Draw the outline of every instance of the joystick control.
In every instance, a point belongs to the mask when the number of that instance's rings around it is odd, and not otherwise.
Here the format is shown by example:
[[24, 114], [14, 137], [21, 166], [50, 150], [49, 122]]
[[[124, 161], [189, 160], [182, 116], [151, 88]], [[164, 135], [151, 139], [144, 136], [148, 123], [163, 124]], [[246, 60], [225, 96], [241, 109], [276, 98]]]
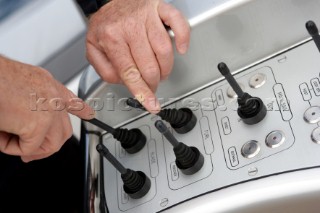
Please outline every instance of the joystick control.
[[245, 123], [249, 125], [257, 124], [258, 123], [263, 120], [266, 115], [267, 111], [265, 106], [261, 99], [257, 97], [253, 97], [248, 94], [243, 92], [239, 85], [231, 74], [229, 69], [225, 63], [219, 63], [218, 68], [220, 72], [226, 79], [229, 83], [237, 95], [238, 97], [238, 104], [239, 106], [237, 112], [240, 117], [243, 121]]
[[196, 147], [190, 147], [186, 145], [183, 143], [177, 141], [177, 140], [172, 134], [164, 123], [160, 120], [156, 121], [155, 125], [159, 132], [163, 134], [172, 145], [174, 147], [173, 150], [176, 157], [176, 163], [177, 167], [181, 170], [183, 174], [187, 175], [191, 175], [196, 173], [197, 172], [203, 167], [204, 163], [204, 158], [203, 156]]
[[[192, 130], [195, 126], [197, 122], [197, 118], [189, 108], [181, 108], [179, 109], [162, 109], [157, 115], [161, 117], [161, 119], [162, 119], [168, 122], [175, 131], [180, 134], [184, 134]], [[145, 110], [145, 109], [137, 100], [132, 98], [128, 98], [127, 101], [127, 105], [131, 106], [131, 107], [140, 109]]]
[[95, 119], [90, 119], [92, 120], [86, 120], [86, 121], [99, 127], [105, 130], [111, 134], [112, 134], [115, 139], [119, 141], [121, 145], [128, 153], [132, 154], [136, 153], [142, 149], [145, 146], [146, 142], [146, 138], [144, 134], [139, 129], [135, 128], [130, 130], [126, 129], [119, 128], [115, 129], [99, 120]]
[[123, 182], [123, 188], [124, 190], [131, 198], [136, 199], [142, 198], [144, 196], [148, 193], [151, 187], [151, 182], [149, 178], [141, 171], [134, 171], [130, 169], [126, 169], [109, 151], [103, 144], [98, 144], [96, 148], [98, 152], [110, 162], [121, 174], [121, 178]]
[[313, 39], [319, 51], [320, 51], [320, 37], [318, 29], [316, 25], [313, 21], [308, 21], [306, 24], [306, 28], [308, 32]]

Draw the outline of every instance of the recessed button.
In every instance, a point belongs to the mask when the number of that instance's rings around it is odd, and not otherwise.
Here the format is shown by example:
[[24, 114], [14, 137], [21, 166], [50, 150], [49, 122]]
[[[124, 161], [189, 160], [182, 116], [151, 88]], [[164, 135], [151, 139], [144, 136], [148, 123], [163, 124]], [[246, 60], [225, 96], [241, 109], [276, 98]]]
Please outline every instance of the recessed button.
[[320, 121], [320, 107], [316, 106], [314, 106], [309, 108], [305, 111], [304, 116], [304, 120], [307, 122], [312, 124], [317, 123]]
[[266, 83], [266, 79], [267, 79], [265, 74], [259, 73], [258, 73], [254, 75], [249, 79], [249, 84], [251, 88], [255, 88], [256, 89], [261, 87]]
[[[229, 87], [227, 90], [227, 96], [230, 98], [237, 98], [237, 95], [232, 88], [233, 87]], [[239, 84], [240, 88], [244, 91], [245, 89], [244, 85], [240, 83]]]
[[283, 132], [278, 130], [270, 132], [266, 138], [266, 145], [271, 148], [275, 148], [281, 146], [284, 142], [285, 140], [285, 136]]
[[314, 129], [311, 136], [312, 139], [315, 143], [320, 144], [320, 127], [319, 127], [315, 129]]
[[252, 158], [256, 156], [260, 151], [260, 147], [257, 141], [253, 140], [251, 140], [244, 144], [241, 150], [241, 152], [243, 156], [243, 157], [248, 158]]

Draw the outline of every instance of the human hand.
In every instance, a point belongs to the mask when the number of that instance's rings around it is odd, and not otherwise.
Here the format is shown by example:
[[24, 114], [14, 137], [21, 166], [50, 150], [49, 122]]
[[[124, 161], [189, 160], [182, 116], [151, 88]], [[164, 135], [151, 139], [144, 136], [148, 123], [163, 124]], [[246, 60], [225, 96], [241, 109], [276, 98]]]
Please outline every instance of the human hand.
[[86, 120], [94, 118], [94, 111], [87, 105], [61, 84], [54, 79], [49, 72], [41, 68], [13, 61], [0, 56], [0, 90], [1, 94], [0, 99], [0, 152], [12, 155], [20, 156], [23, 161], [27, 162], [47, 157], [58, 151], [67, 139], [71, 137], [72, 133], [72, 128], [69, 117], [68, 112]]
[[178, 52], [182, 54], [186, 53], [189, 45], [190, 33], [190, 28], [186, 20], [180, 12], [172, 6], [160, 0], [113, 0], [104, 6], [90, 18], [89, 27], [87, 37], [87, 57], [102, 79], [110, 83], [122, 83], [126, 85], [130, 91], [150, 113], [158, 113], [160, 109], [160, 105], [154, 94], [160, 81], [167, 78], [170, 73], [173, 66], [173, 49], [170, 37], [165, 28], [164, 24], [170, 27], [175, 35], [175, 41]]

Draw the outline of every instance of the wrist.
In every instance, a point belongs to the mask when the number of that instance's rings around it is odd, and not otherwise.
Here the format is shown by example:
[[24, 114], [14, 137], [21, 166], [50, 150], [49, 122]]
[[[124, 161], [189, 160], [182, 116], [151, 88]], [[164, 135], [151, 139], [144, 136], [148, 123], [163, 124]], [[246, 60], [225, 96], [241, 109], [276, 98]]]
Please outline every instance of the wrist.
[[103, 6], [112, 0], [76, 0], [78, 4], [82, 10], [86, 17], [89, 17], [95, 13]]

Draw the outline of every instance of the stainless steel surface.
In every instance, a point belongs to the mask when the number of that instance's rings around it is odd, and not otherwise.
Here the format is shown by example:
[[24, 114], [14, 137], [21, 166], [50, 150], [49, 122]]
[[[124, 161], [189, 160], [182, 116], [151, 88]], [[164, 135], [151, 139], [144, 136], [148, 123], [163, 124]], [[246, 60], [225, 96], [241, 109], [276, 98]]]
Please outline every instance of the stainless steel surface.
[[[141, 111], [125, 107], [123, 99], [131, 96], [123, 86], [101, 83], [91, 67], [83, 77], [80, 88], [87, 100], [95, 101], [99, 107], [97, 118], [115, 127], [138, 128], [145, 134], [148, 140], [147, 145], [138, 153], [131, 155], [123, 151], [117, 141], [94, 126], [87, 125], [87, 130], [100, 132], [104, 143], [120, 162], [129, 168], [142, 170], [150, 179], [152, 184], [150, 192], [144, 197], [138, 200], [132, 200], [123, 192], [119, 174], [103, 159], [103, 169], [98, 168], [99, 162], [90, 166], [95, 169], [92, 176], [103, 176], [102, 190], [105, 194], [105, 200], [111, 213], [118, 212], [134, 213], [139, 212], [288, 212], [317, 212], [320, 207], [320, 146], [312, 141], [317, 135], [311, 136], [320, 123], [309, 123], [304, 121], [304, 112], [312, 106], [319, 106], [320, 100], [315, 82], [319, 81], [320, 54], [313, 42], [311, 42], [303, 24], [310, 19], [320, 24], [320, 1], [281, 0], [261, 1], [227, 1], [213, 6], [213, 1], [206, 1], [178, 0], [172, 2], [188, 16], [192, 29], [192, 38], [190, 52], [184, 56], [176, 55], [175, 67], [168, 81], [161, 84], [157, 94], [165, 107], [172, 108], [188, 107], [192, 109], [198, 120], [196, 127], [190, 132], [184, 135], [174, 134], [178, 140], [192, 146], [196, 146], [204, 156], [204, 167], [197, 173], [188, 177], [178, 170], [174, 162], [175, 158], [170, 144], [153, 126], [158, 117]], [[262, 99], [268, 111], [264, 120], [257, 124], [248, 126], [241, 121], [236, 113], [237, 103], [235, 98], [230, 98], [227, 93], [229, 86], [221, 77], [216, 67], [220, 61], [226, 62], [234, 72], [236, 80], [245, 86], [247, 92]], [[260, 152], [252, 158], [242, 157], [241, 150], [245, 143], [254, 140], [260, 144]], [[268, 146], [266, 139], [273, 131], [281, 131], [286, 139], [278, 146]], [[259, 73], [265, 75], [265, 83], [259, 87], [249, 87], [249, 81]], [[90, 157], [97, 159], [97, 154], [92, 147]], [[88, 137], [87, 143], [92, 143]]]

